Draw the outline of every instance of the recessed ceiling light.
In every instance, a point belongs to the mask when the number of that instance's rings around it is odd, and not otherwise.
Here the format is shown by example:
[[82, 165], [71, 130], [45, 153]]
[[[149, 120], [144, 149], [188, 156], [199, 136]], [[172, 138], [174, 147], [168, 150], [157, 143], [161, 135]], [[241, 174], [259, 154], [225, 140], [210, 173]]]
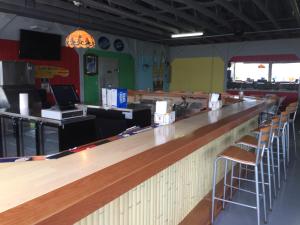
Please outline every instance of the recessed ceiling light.
[[193, 32], [191, 33], [187, 33], [173, 34], [172, 33], [171, 38], [177, 38], [192, 37], [199, 36], [203, 36], [204, 33], [202, 32]]

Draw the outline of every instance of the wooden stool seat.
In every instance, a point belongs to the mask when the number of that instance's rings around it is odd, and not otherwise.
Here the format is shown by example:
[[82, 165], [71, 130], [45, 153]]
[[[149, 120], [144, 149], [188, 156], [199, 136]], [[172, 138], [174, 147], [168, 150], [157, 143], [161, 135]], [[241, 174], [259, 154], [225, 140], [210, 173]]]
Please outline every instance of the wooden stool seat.
[[235, 143], [245, 145], [253, 148], [257, 148], [258, 144], [258, 142], [257, 138], [254, 137], [249, 135], [247, 135], [243, 137], [238, 141]]
[[256, 160], [256, 154], [251, 152], [246, 151], [238, 147], [234, 146], [231, 146], [228, 148], [219, 155], [220, 157], [228, 159], [236, 162], [245, 164], [255, 166]]
[[270, 122], [266, 122], [262, 124], [258, 127], [251, 131], [254, 133], [260, 134], [259, 133], [261, 128], [266, 127], [271, 125], [271, 123]]
[[259, 133], [260, 131], [260, 127], [258, 127], [253, 130], [252, 131], [252, 132]]

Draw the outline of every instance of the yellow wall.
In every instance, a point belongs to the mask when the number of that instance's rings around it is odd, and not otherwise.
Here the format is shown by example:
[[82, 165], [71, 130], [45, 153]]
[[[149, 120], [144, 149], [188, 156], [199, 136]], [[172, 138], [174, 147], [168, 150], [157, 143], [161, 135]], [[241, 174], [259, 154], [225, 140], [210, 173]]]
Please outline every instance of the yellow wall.
[[190, 58], [176, 59], [172, 61], [171, 68], [172, 66], [170, 89], [172, 91], [193, 91], [216, 92], [224, 92], [224, 61], [219, 57], [201, 57], [199, 58]]

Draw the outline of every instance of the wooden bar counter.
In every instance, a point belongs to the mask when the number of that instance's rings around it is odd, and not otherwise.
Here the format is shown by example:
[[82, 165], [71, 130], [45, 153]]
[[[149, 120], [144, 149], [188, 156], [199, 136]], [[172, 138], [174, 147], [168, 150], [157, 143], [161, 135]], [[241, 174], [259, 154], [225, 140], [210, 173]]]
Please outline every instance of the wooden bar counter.
[[[73, 224], [82, 225], [148, 225], [179, 224], [188, 214], [211, 190], [212, 166], [215, 156], [240, 137], [256, 126], [257, 122], [257, 115], [264, 109], [266, 104], [262, 100], [247, 99], [243, 102], [234, 104], [215, 111], [205, 112], [177, 122], [173, 124], [156, 128], [133, 136], [115, 141], [55, 160], [11, 163], [0, 165], [0, 225], [69, 225]], [[221, 172], [224, 168], [219, 168]], [[219, 181], [223, 178], [219, 176]]]

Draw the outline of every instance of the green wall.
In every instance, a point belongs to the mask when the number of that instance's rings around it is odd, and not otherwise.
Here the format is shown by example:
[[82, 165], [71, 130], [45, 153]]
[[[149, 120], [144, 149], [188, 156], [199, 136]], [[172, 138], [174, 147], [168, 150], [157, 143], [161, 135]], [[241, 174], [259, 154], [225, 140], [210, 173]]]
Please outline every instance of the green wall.
[[[95, 49], [90, 49], [86, 51], [86, 55], [88, 53], [97, 55], [99, 57], [111, 58], [116, 59], [119, 61], [119, 86], [123, 88], [134, 89], [135, 87], [135, 68], [134, 61], [133, 57], [129, 54], [104, 51], [99, 50]], [[100, 87], [98, 83], [98, 79], [99, 73], [98, 76], [92, 76], [84, 75], [84, 100], [85, 104], [98, 105], [99, 103], [99, 91], [101, 87]], [[100, 66], [102, 65], [97, 65]]]

